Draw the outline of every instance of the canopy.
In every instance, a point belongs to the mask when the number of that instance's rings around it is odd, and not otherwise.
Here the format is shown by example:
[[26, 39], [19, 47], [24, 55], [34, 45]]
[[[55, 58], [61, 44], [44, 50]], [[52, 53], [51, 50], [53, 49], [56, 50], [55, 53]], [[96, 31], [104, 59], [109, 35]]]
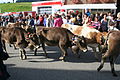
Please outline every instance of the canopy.
[[56, 7], [58, 10], [58, 8], [61, 9], [117, 9], [116, 5], [114, 4], [79, 4], [75, 5], [64, 5], [60, 7]]

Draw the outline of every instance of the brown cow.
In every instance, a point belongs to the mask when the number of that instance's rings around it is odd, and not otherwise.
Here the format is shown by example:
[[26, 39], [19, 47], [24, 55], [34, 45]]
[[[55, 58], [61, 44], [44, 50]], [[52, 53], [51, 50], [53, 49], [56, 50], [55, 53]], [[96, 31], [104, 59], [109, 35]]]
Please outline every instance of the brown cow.
[[[62, 55], [59, 59], [65, 60], [65, 56], [67, 55], [67, 51], [68, 47], [72, 47], [72, 43], [76, 45], [77, 47], [78, 45], [81, 50], [87, 50], [86, 42], [84, 38], [85, 37], [80, 37], [76, 36], [68, 30], [64, 28], [40, 28], [38, 27], [36, 31], [40, 38], [40, 40], [42, 44], [43, 50], [45, 51], [46, 57], [47, 55], [45, 49], [45, 45], [43, 44], [47, 44], [49, 46], [57, 46], [61, 49], [62, 53]], [[72, 40], [73, 39], [75, 40]]]
[[26, 59], [27, 58], [26, 53], [24, 49], [25, 48], [28, 46], [28, 43], [33, 45], [37, 45], [38, 44], [38, 40], [37, 39], [36, 40], [37, 36], [36, 34], [32, 34], [32, 35], [29, 40], [28, 37], [29, 39], [27, 32], [23, 29], [18, 27], [12, 28], [6, 28], [2, 27], [0, 28], [1, 32], [0, 30], [1, 34], [0, 32], [1, 36], [1, 39], [3, 43], [3, 46], [6, 52], [6, 50], [5, 43], [14, 44], [15, 44], [15, 46], [19, 48], [20, 54], [20, 58], [22, 59]]
[[106, 32], [100, 32], [97, 30], [93, 28], [87, 27], [87, 25], [80, 26], [76, 25], [64, 24], [61, 26], [64, 28], [66, 28], [72, 32], [73, 32], [73, 34], [80, 36], [84, 36], [89, 47], [91, 47], [93, 49], [94, 53], [96, 59], [99, 59], [98, 54], [96, 51], [97, 46], [98, 47], [100, 51], [101, 38], [103, 37], [104, 39], [107, 34]]
[[111, 71], [113, 75], [113, 76], [117, 76], [117, 75], [114, 68], [114, 63], [117, 57], [119, 56], [120, 52], [120, 39], [119, 34], [120, 36], [120, 31], [110, 31], [107, 36], [107, 40], [106, 40], [102, 50], [102, 53], [104, 53], [102, 56], [101, 64], [100, 65], [98, 69], [96, 70], [100, 71], [103, 67], [104, 63], [107, 57], [108, 58], [109, 58], [110, 61]]
[[7, 27], [11, 28], [14, 27], [21, 27], [21, 23], [18, 21], [15, 23], [10, 23], [10, 21], [7, 25]]

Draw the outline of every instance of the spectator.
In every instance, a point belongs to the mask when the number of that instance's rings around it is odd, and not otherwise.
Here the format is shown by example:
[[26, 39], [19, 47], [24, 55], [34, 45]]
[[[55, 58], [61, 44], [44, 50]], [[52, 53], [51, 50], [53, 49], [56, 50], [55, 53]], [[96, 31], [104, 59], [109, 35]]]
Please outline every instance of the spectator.
[[46, 21], [46, 27], [53, 27], [54, 21], [54, 20], [52, 16], [53, 15], [49, 15], [49, 16]]
[[85, 21], [85, 24], [89, 25], [90, 27], [92, 23], [92, 20], [90, 16], [88, 16]]
[[63, 23], [63, 21], [60, 15], [56, 14], [56, 16], [54, 17], [56, 17], [54, 21], [54, 27], [61, 27], [61, 26]]
[[98, 19], [101, 23], [101, 21], [103, 18], [103, 13], [101, 12]]
[[96, 30], [100, 29], [100, 27], [101, 23], [98, 21], [98, 17], [95, 17], [95, 19], [92, 23], [93, 28], [98, 29]]
[[11, 15], [9, 17], [9, 22], [14, 23], [14, 17], [15, 16]]
[[28, 26], [29, 24], [32, 28], [34, 25], [34, 17], [33, 19], [31, 15], [29, 15], [28, 20]]
[[20, 18], [24, 17], [23, 16], [22, 12], [20, 12], [19, 15]]
[[74, 25], [76, 21], [76, 18], [74, 14], [73, 14], [69, 16], [71, 16], [71, 17], [69, 21], [70, 24]]
[[88, 16], [85, 14], [84, 13], [82, 20], [82, 24], [87, 24], [85, 23]]
[[47, 13], [45, 16], [44, 14], [44, 19], [43, 23], [46, 28], [46, 22], [48, 17]]
[[0, 26], [4, 25], [3, 24], [2, 17], [0, 15]]
[[21, 25], [26, 26], [27, 22], [26, 24], [27, 21], [27, 18], [25, 17], [24, 16], [21, 20]]
[[76, 25], [82, 26], [83, 25], [82, 22], [82, 15], [78, 14], [80, 15], [77, 15], [77, 18], [75, 24]]
[[36, 17], [35, 22], [35, 26], [40, 26], [40, 22], [39, 17]]
[[117, 15], [117, 21], [116, 28], [120, 30], [120, 11]]
[[85, 12], [86, 15], [89, 16], [92, 14], [90, 12], [89, 9], [86, 9]]
[[108, 22], [108, 31], [114, 30], [118, 30], [116, 27], [116, 23], [114, 19], [114, 17], [115, 16], [111, 15], [111, 18]]
[[103, 19], [101, 21], [100, 31], [103, 32], [108, 32], [108, 21], [106, 16], [108, 15], [105, 14]]
[[39, 17], [40, 22], [40, 26], [44, 26], [43, 22], [44, 20], [44, 18], [41, 14]]
[[108, 12], [108, 14], [107, 19], [110, 20], [112, 15], [111, 12]]

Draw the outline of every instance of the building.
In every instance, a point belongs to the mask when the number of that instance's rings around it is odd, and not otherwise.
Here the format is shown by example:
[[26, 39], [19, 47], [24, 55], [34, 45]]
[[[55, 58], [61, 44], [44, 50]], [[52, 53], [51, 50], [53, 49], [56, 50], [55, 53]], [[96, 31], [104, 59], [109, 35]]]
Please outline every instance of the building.
[[57, 10], [59, 10], [55, 8], [58, 8], [62, 6], [62, 2], [58, 0], [59, 1], [54, 1], [56, 0], [52, 1], [44, 1], [36, 2], [32, 2], [32, 11], [36, 11], [37, 13], [42, 14], [47, 13], [48, 14], [52, 14]]
[[40, 14], [46, 13], [50, 13], [48, 14], [56, 12], [58, 9], [65, 9], [65, 11], [68, 10], [72, 9], [74, 10], [78, 10], [78, 9], [82, 11], [86, 9], [89, 9], [94, 12], [105, 11], [112, 11], [117, 9], [116, 4], [117, 0], [55, 0], [51, 1], [47, 1], [33, 2], [32, 5], [32, 10], [35, 11]]

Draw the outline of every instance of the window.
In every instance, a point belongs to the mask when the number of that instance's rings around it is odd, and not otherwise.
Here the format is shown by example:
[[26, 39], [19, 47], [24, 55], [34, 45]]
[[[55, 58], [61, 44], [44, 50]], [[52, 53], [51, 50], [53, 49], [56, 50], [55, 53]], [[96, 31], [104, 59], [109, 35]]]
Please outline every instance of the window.
[[52, 7], [51, 6], [48, 6], [44, 7], [38, 7], [38, 12], [39, 14], [43, 14], [47, 13], [48, 14], [52, 14]]

